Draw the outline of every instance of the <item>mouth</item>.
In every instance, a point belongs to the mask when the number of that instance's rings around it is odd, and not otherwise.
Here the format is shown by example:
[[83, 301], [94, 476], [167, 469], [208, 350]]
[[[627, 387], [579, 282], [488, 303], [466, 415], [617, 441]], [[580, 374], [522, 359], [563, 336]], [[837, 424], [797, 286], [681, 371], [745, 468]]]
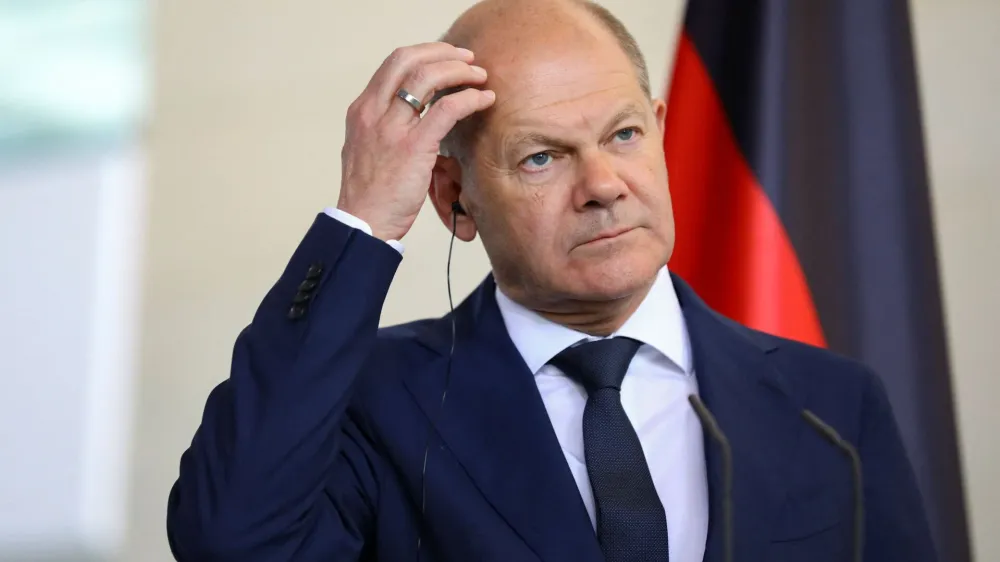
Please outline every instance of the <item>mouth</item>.
[[612, 240], [626, 234], [634, 229], [634, 227], [630, 227], [626, 228], [621, 228], [603, 231], [593, 238], [584, 243], [584, 246]]

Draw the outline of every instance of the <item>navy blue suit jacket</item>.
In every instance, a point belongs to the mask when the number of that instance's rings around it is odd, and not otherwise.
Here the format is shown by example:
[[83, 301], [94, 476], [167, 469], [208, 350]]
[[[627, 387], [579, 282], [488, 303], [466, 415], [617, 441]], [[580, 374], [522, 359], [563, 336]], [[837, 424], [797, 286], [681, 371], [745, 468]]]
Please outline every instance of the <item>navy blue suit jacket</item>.
[[[532, 376], [506, 333], [490, 277], [454, 311], [457, 333], [446, 403], [441, 409], [452, 342], [450, 317], [378, 329], [381, 309], [401, 256], [384, 243], [320, 214], [235, 345], [230, 376], [210, 393], [199, 430], [181, 459], [179, 476], [169, 496], [167, 530], [174, 557], [182, 562], [416, 561], [419, 535], [422, 561], [601, 562], [602, 556], [581, 497], [564, 458]], [[733, 483], [735, 558], [736, 562], [830, 562], [851, 560], [852, 482], [848, 459], [801, 419], [800, 410], [810, 408], [858, 448], [864, 463], [867, 562], [930, 562], [936, 559], [916, 486], [882, 384], [867, 368], [828, 352], [750, 330], [713, 313], [680, 278], [673, 278], [692, 342], [700, 394], [731, 442], [735, 475]], [[722, 562], [722, 531], [719, 515], [721, 476], [718, 447], [706, 440], [711, 508], [706, 561]], [[426, 481], [421, 478], [427, 442]]]

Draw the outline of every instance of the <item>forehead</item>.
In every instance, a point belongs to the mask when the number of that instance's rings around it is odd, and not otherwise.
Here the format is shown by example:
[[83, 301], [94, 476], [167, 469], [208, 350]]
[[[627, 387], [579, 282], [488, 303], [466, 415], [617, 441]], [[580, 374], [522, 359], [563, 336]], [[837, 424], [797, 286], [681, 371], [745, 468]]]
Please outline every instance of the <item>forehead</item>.
[[635, 66], [622, 50], [602, 42], [597, 44], [557, 45], [552, 48], [530, 52], [523, 51], [488, 68], [490, 78], [486, 86], [496, 91], [497, 99], [486, 120], [487, 129], [506, 128], [556, 120], [560, 121], [596, 118], [605, 113], [615, 113], [624, 103], [641, 101], [645, 98]]

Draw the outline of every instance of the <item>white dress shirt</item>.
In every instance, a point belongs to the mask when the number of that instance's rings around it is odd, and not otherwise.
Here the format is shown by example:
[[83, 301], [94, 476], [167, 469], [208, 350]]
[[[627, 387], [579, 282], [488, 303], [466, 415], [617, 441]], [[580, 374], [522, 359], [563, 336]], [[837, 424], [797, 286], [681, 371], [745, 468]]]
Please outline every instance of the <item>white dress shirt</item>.
[[[666, 512], [669, 540], [670, 562], [702, 562], [705, 550], [708, 524], [708, 496], [702, 427], [687, 398], [698, 391], [693, 371], [691, 347], [684, 320], [669, 273], [663, 268], [646, 298], [620, 329], [609, 337], [626, 336], [643, 343], [629, 367], [621, 387], [622, 404], [640, 440], [655, 487]], [[595, 528], [596, 518], [594, 499], [585, 462], [582, 421], [587, 395], [584, 387], [547, 363], [565, 348], [583, 341], [598, 339], [552, 322], [511, 300], [498, 289], [495, 297], [510, 337], [532, 373], [560, 445]], [[330, 216], [369, 234], [372, 229], [363, 221], [336, 209], [326, 209]], [[390, 245], [402, 253], [402, 243], [389, 241]]]
[[[692, 367], [692, 352], [682, 313], [667, 269], [663, 268], [646, 298], [635, 312], [613, 336], [625, 336], [643, 342], [627, 371], [621, 387], [622, 405], [640, 440], [655, 487], [666, 512], [668, 527], [670, 562], [699, 562], [703, 559], [707, 536], [708, 498], [702, 427], [687, 398], [698, 391]], [[596, 527], [594, 499], [585, 462], [582, 419], [588, 396], [584, 387], [547, 362], [564, 349], [579, 342], [598, 339], [552, 322], [511, 300], [498, 290], [496, 298], [510, 337], [532, 372], [557, 437], [593, 523]]]

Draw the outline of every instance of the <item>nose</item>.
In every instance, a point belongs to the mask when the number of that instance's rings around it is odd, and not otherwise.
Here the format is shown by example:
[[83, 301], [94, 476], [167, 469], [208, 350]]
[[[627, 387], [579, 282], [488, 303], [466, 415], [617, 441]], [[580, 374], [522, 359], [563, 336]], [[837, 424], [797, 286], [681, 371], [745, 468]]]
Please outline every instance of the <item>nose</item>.
[[574, 204], [577, 209], [582, 210], [595, 207], [607, 208], [626, 195], [628, 191], [628, 186], [615, 169], [611, 157], [600, 152], [580, 155], [580, 177], [574, 195]]

